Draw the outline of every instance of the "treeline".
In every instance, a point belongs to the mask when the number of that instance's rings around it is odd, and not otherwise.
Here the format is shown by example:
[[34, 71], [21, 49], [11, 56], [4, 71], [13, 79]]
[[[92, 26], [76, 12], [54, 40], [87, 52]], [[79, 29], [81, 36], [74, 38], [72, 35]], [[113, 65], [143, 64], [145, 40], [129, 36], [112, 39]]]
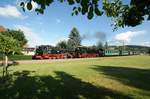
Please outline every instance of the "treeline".
[[104, 49], [105, 46], [109, 46], [107, 44], [107, 42], [105, 45], [101, 42], [99, 41], [96, 45], [90, 46], [83, 46], [81, 43], [83, 39], [82, 38], [82, 37], [77, 29], [77, 28], [74, 27], [71, 31], [68, 37], [68, 40], [64, 40], [57, 43], [55, 47], [56, 49], [63, 50], [72, 51], [76, 51], [74, 50], [78, 47], [84, 47], [90, 49], [95, 49], [93, 50], [98, 49]]
[[76, 47], [81, 46], [81, 39], [82, 41], [79, 31], [76, 29], [78, 28], [73, 28], [70, 33], [68, 39], [68, 40], [61, 41], [56, 44], [56, 47], [59, 49], [66, 50], [66, 49], [70, 51], [74, 51]]
[[144, 53], [149, 53], [150, 55], [150, 47], [146, 46], [134, 45], [126, 45], [126, 47], [128, 50], [135, 51], [139, 51], [141, 53], [146, 54]]

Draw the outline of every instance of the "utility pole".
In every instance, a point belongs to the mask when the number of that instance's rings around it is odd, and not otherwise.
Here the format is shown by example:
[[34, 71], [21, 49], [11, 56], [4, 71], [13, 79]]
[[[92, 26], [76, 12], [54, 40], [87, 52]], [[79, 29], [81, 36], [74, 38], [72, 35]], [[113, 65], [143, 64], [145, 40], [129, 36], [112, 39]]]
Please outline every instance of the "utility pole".
[[123, 41], [123, 50], [125, 50], [125, 41]]

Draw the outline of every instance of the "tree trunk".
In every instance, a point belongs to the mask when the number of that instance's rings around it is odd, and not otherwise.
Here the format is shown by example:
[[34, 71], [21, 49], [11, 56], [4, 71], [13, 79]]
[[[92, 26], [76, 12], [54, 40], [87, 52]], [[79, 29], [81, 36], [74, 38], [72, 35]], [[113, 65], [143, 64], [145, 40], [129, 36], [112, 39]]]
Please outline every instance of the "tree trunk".
[[8, 65], [8, 57], [9, 56], [5, 55], [5, 65], [3, 66], [7, 67]]
[[8, 61], [8, 56], [6, 54], [4, 60], [3, 73], [3, 77], [4, 77], [6, 73], [7, 75], [7, 71]]

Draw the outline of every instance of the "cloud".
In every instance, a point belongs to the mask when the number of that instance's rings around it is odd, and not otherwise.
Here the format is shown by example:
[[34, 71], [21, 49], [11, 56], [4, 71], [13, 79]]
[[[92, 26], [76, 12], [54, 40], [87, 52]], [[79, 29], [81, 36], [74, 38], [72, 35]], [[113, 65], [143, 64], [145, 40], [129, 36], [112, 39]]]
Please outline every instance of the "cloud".
[[131, 32], [133, 31], [128, 31], [128, 32], [117, 34], [114, 39], [117, 41], [119, 41], [129, 43], [130, 42], [132, 38], [145, 34], [145, 31], [137, 31]]
[[56, 19], [56, 23], [61, 23], [62, 21], [60, 19]]
[[38, 8], [38, 4], [36, 2], [32, 1], [31, 4], [32, 4], [32, 8], [33, 10], [37, 8]]
[[35, 46], [44, 44], [45, 42], [41, 37], [30, 28], [25, 26], [20, 25], [16, 25], [15, 28], [18, 29], [22, 30], [24, 33], [24, 34], [26, 37], [28, 41], [28, 45], [31, 47], [35, 47]]
[[141, 45], [145, 46], [149, 46], [150, 48], [150, 42], [146, 41], [141, 44]]
[[21, 18], [23, 18], [23, 16], [19, 10], [14, 6], [10, 5], [7, 5], [3, 7], [0, 7], [0, 16], [7, 17]]
[[20, 25], [15, 25], [15, 28], [18, 29], [19, 29], [24, 32], [24, 34], [26, 37], [27, 38], [29, 47], [33, 47], [41, 45], [50, 45], [54, 46], [59, 42], [65, 40], [66, 40], [67, 42], [68, 38], [60, 36], [59, 36], [52, 41], [46, 41], [46, 40], [41, 38], [40, 35], [39, 35], [36, 33], [30, 28], [26, 26]]
[[37, 22], [41, 25], [43, 25], [43, 22]]

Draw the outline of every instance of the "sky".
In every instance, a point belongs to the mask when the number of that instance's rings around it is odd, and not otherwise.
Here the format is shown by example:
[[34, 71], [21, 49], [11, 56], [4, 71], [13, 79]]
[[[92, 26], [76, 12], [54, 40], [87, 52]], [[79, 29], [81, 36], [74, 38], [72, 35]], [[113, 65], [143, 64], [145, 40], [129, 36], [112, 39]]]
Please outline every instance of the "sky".
[[118, 30], [113, 32], [113, 27], [110, 25], [114, 22], [111, 19], [105, 16], [97, 17], [96, 15], [92, 20], [88, 20], [86, 16], [81, 15], [75, 16], [71, 16], [72, 10], [73, 7], [66, 4], [54, 3], [48, 7], [43, 15], [39, 14], [38, 16], [34, 9], [38, 7], [37, 3], [32, 2], [33, 6], [33, 10], [29, 11], [26, 10], [24, 13], [19, 5], [19, 1], [21, 0], [0, 0], [0, 25], [10, 29], [21, 29], [24, 33], [28, 41], [28, 45], [31, 47], [44, 44], [45, 45], [55, 45], [60, 41], [69, 39], [68, 38], [68, 36], [70, 32], [73, 27], [76, 27], [80, 33], [81, 37], [86, 35], [91, 36], [87, 38], [82, 40], [82, 45], [90, 46], [92, 45], [96, 45], [100, 38], [96, 37], [95, 38], [96, 33], [102, 33], [106, 35], [106, 41], [107, 41], [109, 45], [121, 45], [123, 40], [126, 44], [150, 46], [150, 21], [146, 21], [141, 24], [141, 25], [134, 27], [132, 27], [118, 28]]

